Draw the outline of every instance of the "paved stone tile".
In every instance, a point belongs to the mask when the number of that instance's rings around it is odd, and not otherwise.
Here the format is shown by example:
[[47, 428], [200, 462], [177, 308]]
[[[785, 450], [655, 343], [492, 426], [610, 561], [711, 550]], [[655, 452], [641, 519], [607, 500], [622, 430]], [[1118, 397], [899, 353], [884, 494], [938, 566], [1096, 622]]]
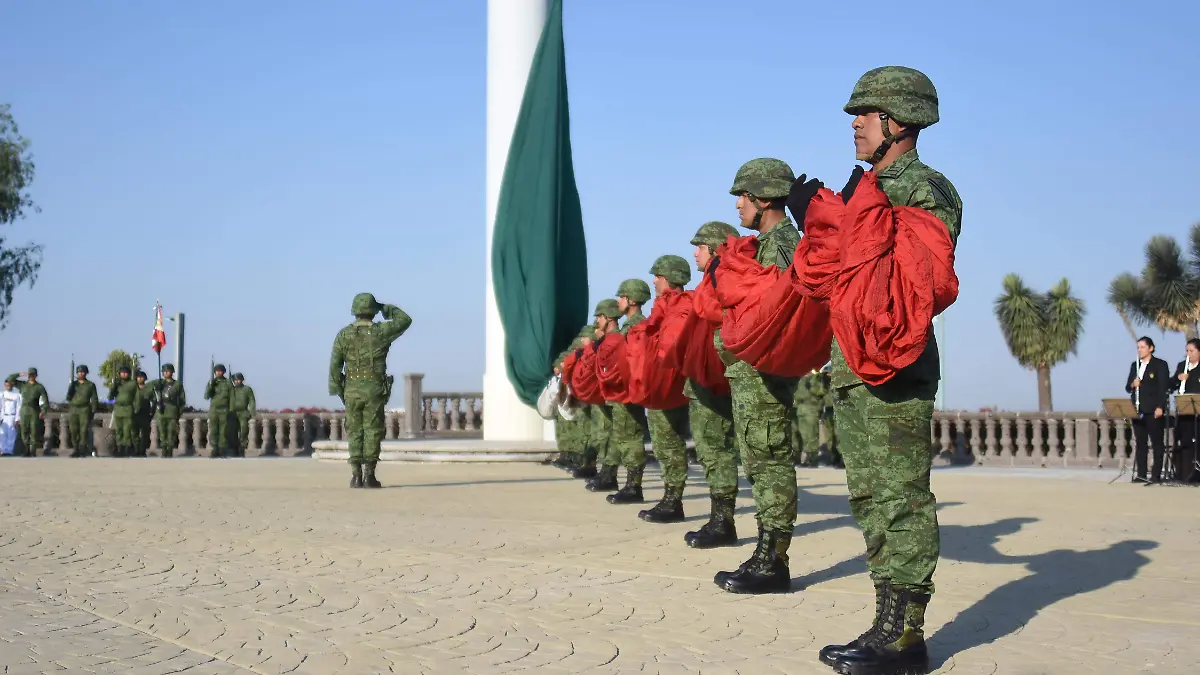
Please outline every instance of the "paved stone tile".
[[[348, 490], [346, 466], [302, 460], [49, 460], [0, 462], [0, 661], [5, 673], [79, 672], [148, 675], [455, 673], [830, 673], [815, 660], [820, 646], [854, 637], [869, 623], [874, 605], [861, 556], [862, 539], [848, 513], [843, 473], [831, 470], [803, 470], [792, 570], [799, 592], [767, 597], [729, 596], [710, 583], [715, 571], [735, 568], [752, 550], [753, 508], [745, 485], [737, 508], [741, 547], [698, 552], [683, 546], [682, 534], [707, 518], [707, 498], [697, 470], [685, 496], [687, 523], [650, 525], [635, 518], [640, 506], [613, 506], [552, 468], [523, 465], [386, 465], [380, 471], [385, 490]], [[1200, 610], [1195, 609], [1200, 543], [1196, 514], [1200, 491], [1108, 484], [1089, 473], [1058, 471], [1048, 480], [1025, 471], [936, 471], [944, 551], [927, 630], [939, 673], [1196, 673], [1200, 659]], [[647, 476], [647, 500], [662, 494], [654, 471]]]

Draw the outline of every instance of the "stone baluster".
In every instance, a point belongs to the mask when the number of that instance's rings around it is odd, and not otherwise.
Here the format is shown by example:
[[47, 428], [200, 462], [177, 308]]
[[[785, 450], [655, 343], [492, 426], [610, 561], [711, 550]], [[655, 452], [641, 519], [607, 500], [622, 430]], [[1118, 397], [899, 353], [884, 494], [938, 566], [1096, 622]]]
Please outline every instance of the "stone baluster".
[[952, 420], [943, 417], [940, 421], [940, 449], [942, 453], [952, 457], [953, 447], [952, 449], [951, 428]]
[[301, 421], [299, 415], [292, 415], [290, 421], [290, 446], [291, 454], [295, 455], [304, 449], [304, 440], [301, 431]]
[[1101, 416], [1098, 421], [1099, 431], [1099, 453], [1097, 465], [1102, 468], [1108, 460], [1112, 457], [1112, 420], [1106, 416]]
[[997, 444], [997, 438], [996, 421], [992, 413], [988, 413], [983, 421], [985, 436], [985, 453], [989, 460], [994, 460], [999, 456]]
[[1043, 418], [1034, 418], [1031, 420], [1032, 434], [1032, 439], [1031, 443], [1032, 447], [1031, 459], [1034, 464], [1042, 464], [1044, 456], [1043, 428], [1045, 421]]
[[404, 426], [401, 430], [400, 437], [407, 439], [415, 439], [423, 436], [425, 427], [422, 423], [424, 419], [422, 385], [424, 375], [419, 373], [405, 373], [404, 378], [404, 413], [403, 422]]
[[1063, 418], [1064, 427], [1063, 442], [1063, 465], [1068, 466], [1075, 460], [1078, 454], [1076, 443], [1076, 425], [1074, 420]]
[[450, 429], [450, 422], [449, 399], [445, 397], [441, 397], [438, 399], [439, 403], [438, 428], [439, 431], [446, 431]]
[[385, 440], [395, 440], [397, 437], [397, 424], [396, 415], [389, 413], [385, 419]]
[[1014, 420], [1015, 434], [1016, 440], [1014, 454], [1014, 460], [1023, 459], [1027, 458], [1031, 455], [1027, 433], [1027, 421], [1021, 417], [1019, 412]]
[[985, 462], [989, 459], [980, 451], [979, 428], [979, 417], [973, 417], [970, 422], [971, 426], [971, 453], [978, 462]]
[[58, 417], [58, 426], [59, 430], [57, 450], [59, 455], [63, 455], [67, 454], [69, 442], [69, 424], [67, 415], [62, 415]]
[[1000, 456], [1006, 460], [1011, 464], [1014, 459], [1013, 446], [1010, 430], [1015, 421], [1011, 419], [1000, 419], [1001, 430], [1000, 445]]
[[[335, 416], [330, 419], [330, 440], [337, 441], [342, 440], [341, 431], [341, 418]], [[391, 426], [390, 414], [386, 420], [387, 432], [391, 432]]]
[[1123, 467], [1128, 463], [1128, 449], [1126, 436], [1128, 427], [1126, 419], [1117, 419], [1113, 421], [1115, 432], [1115, 456], [1118, 466]]
[[1059, 462], [1061, 458], [1061, 444], [1059, 434], [1060, 419], [1056, 417], [1048, 417], [1046, 421], [1048, 429], [1047, 434], [1047, 453], [1042, 463], [1043, 466], [1050, 464]]
[[423, 397], [421, 406], [422, 428], [426, 433], [436, 431], [433, 413], [433, 402], [431, 398]]
[[149, 447], [147, 450], [147, 456], [156, 453], [161, 454], [158, 440], [158, 424], [153, 422], [150, 426], [150, 432]]
[[202, 455], [205, 446], [201, 443], [202, 435], [202, 417], [194, 417], [191, 419], [193, 444], [192, 445], [197, 455]]
[[449, 419], [450, 423], [448, 428], [452, 431], [460, 431], [463, 429], [461, 408], [462, 400], [456, 397], [447, 399]]

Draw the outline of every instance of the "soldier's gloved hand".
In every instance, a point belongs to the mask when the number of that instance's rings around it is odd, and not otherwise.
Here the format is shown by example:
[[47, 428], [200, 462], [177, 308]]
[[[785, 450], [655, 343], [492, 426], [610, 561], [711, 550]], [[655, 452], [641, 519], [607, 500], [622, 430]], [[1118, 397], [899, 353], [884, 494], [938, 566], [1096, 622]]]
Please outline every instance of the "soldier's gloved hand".
[[864, 173], [864, 169], [860, 166], [855, 166], [848, 181], [841, 191], [841, 195], [845, 205], [852, 197]]
[[816, 179], [807, 180], [806, 174], [801, 174], [793, 183], [785, 204], [792, 215], [792, 220], [800, 231], [804, 233], [804, 225], [807, 209], [812, 199], [823, 186], [822, 182]]

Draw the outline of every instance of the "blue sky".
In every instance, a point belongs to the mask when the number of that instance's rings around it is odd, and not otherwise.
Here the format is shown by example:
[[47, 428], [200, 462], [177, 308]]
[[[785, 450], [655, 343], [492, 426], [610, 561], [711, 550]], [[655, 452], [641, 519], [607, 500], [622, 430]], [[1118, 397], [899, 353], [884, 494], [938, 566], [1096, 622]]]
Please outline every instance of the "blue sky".
[[[392, 351], [391, 372], [424, 371], [429, 389], [479, 390], [483, 366], [486, 3], [481, 0], [169, 3], [8, 0], [0, 9], [6, 67], [0, 71], [0, 100], [9, 103], [38, 160], [33, 195], [44, 211], [6, 230], [9, 241], [44, 243], [44, 264], [36, 287], [19, 290], [9, 327], [0, 334], [0, 371], [38, 365], [53, 397], [63, 396], [72, 353], [95, 370], [108, 350], [122, 348], [148, 354], [156, 297], [168, 313], [187, 313], [188, 396], [199, 400], [211, 354], [244, 372], [265, 407], [335, 404], [325, 390], [329, 346], [360, 290], [404, 307], [416, 321]], [[991, 311], [1003, 274], [1016, 271], [1039, 290], [1066, 276], [1090, 309], [1078, 356], [1053, 371], [1056, 409], [1095, 410], [1102, 396], [1119, 395], [1134, 347], [1103, 295], [1118, 272], [1141, 270], [1141, 248], [1152, 233], [1182, 237], [1200, 217], [1200, 138], [1193, 120], [1200, 98], [1194, 73], [1197, 4], [1180, 2], [1141, 7], [1090, 2], [926, 3], [912, 9], [774, 0], [668, 2], [567, 0], [565, 14], [574, 155], [588, 236], [593, 302], [609, 295], [624, 277], [643, 277], [661, 253], [690, 254], [689, 236], [704, 220], [736, 218], [728, 187], [740, 162], [772, 155], [837, 189], [853, 167], [852, 133], [842, 107], [857, 76], [877, 65], [902, 64], [923, 69], [940, 89], [942, 122], [921, 136], [921, 157], [954, 181], [966, 204], [957, 261], [963, 291], [947, 315], [947, 406], [1036, 408], [1036, 382], [1007, 353]], [[1173, 362], [1182, 354], [1182, 336], [1167, 335], [1159, 353]]]

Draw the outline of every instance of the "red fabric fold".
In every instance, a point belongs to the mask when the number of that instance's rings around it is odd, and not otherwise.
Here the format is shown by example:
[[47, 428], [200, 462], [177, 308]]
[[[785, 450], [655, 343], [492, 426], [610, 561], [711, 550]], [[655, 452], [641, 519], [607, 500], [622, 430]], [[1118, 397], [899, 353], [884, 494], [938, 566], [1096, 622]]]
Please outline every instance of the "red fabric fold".
[[691, 305], [691, 292], [672, 291], [656, 298], [650, 315], [647, 319], [631, 329], [626, 337], [626, 351], [629, 370], [628, 392], [629, 402], [650, 409], [665, 410], [687, 405], [687, 398], [684, 392], [684, 376], [678, 366], [660, 357], [664, 324], [679, 305]]
[[603, 400], [609, 402], [629, 403], [628, 385], [629, 379], [629, 366], [627, 356], [627, 344], [624, 336], [617, 332], [605, 334], [596, 352], [595, 370]]
[[830, 309], [834, 334], [851, 370], [866, 383], [878, 386], [893, 378], [897, 372], [915, 362], [926, 347], [933, 318], [956, 301], [960, 285], [954, 270], [954, 246], [945, 224], [932, 213], [915, 207], [893, 207], [873, 173], [864, 174], [840, 221], [841, 269], [831, 294]]
[[[798, 377], [820, 367], [829, 360], [832, 336], [828, 303], [813, 295], [803, 293], [793, 282], [793, 274], [773, 266], [763, 266], [754, 259], [758, 243], [754, 236], [735, 240], [731, 239], [717, 250], [720, 261], [716, 274], [716, 294], [726, 313], [720, 331], [725, 348], [761, 372], [788, 377]], [[823, 261], [831, 256], [829, 241], [806, 244], [803, 238], [796, 252], [797, 260], [816, 259]], [[833, 273], [829, 262], [821, 262], [822, 267], [815, 273], [818, 288], [829, 282], [819, 276]]]
[[574, 397], [584, 403], [595, 405], [604, 403], [604, 400], [597, 375], [596, 358], [596, 352], [593, 345], [584, 347], [575, 353], [579, 355], [571, 370], [571, 386]]
[[660, 330], [659, 358], [676, 368], [687, 378], [718, 395], [724, 396], [730, 393], [729, 383], [724, 374], [725, 366], [720, 360], [714, 345], [714, 334], [722, 320], [722, 311], [710, 278], [706, 270], [695, 290], [685, 293], [686, 298], [674, 303], [663, 319]]

